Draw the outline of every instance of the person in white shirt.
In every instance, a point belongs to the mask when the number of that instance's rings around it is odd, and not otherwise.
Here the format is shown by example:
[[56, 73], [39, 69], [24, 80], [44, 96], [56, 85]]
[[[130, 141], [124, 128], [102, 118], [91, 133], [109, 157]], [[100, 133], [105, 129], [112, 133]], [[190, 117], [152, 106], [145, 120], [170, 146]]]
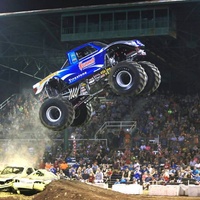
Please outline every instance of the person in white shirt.
[[95, 171], [95, 176], [94, 183], [103, 183], [103, 173], [100, 168], [97, 168], [96, 173]]

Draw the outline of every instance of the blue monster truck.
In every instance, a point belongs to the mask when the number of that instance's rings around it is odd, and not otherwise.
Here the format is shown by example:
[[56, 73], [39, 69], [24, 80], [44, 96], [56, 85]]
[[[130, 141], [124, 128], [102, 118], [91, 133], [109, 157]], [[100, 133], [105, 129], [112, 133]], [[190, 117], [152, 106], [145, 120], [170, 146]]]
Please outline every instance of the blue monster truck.
[[43, 93], [43, 102], [40, 108], [39, 115], [41, 122], [45, 127], [55, 131], [59, 131], [71, 126], [75, 127], [84, 125], [90, 120], [92, 111], [91, 100], [97, 95], [109, 88], [118, 95], [128, 95], [134, 96], [140, 94], [151, 94], [159, 87], [161, 80], [160, 72], [155, 65], [142, 59], [146, 54], [143, 49], [144, 45], [138, 40], [130, 40], [126, 41], [118, 41], [108, 44], [109, 45], [97, 41], [86, 43], [65, 53], [67, 58], [64, 64], [60, 70], [53, 73], [34, 85], [33, 88], [35, 94]]

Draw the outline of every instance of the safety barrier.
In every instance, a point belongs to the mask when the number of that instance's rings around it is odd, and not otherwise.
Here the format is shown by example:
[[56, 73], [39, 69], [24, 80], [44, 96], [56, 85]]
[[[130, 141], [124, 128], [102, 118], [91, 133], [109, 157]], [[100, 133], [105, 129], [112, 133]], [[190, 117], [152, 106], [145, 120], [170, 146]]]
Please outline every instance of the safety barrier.
[[200, 196], [200, 185], [189, 185], [188, 188], [188, 196], [191, 196], [196, 197]]
[[135, 184], [115, 184], [113, 185], [112, 186], [112, 190], [115, 191], [126, 194], [143, 194], [143, 190], [141, 185]]
[[180, 186], [178, 185], [165, 185], [167, 186], [161, 185], [150, 185], [149, 188], [149, 195], [151, 195], [156, 196], [154, 195], [163, 196], [179, 196], [180, 194]]
[[149, 195], [156, 196], [191, 196], [196, 197], [200, 196], [200, 185], [187, 185], [182, 184], [178, 185], [150, 185], [149, 190]]

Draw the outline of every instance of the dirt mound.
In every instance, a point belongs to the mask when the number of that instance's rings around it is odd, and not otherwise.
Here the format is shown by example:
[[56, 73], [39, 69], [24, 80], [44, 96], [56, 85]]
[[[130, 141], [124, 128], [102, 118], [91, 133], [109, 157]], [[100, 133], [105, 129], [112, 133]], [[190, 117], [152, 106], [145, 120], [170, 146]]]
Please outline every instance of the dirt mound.
[[58, 180], [60, 181], [55, 181], [48, 185], [44, 191], [36, 195], [33, 199], [34, 200], [42, 200], [40, 199], [47, 200], [58, 200], [58, 199], [62, 200], [66, 199], [75, 200], [109, 200], [113, 199], [118, 200], [125, 199], [127, 200], [131, 199], [133, 200], [133, 196], [136, 196], [134, 195], [128, 195], [115, 192], [109, 189], [105, 189], [95, 186], [84, 183], [78, 182], [80, 181]]

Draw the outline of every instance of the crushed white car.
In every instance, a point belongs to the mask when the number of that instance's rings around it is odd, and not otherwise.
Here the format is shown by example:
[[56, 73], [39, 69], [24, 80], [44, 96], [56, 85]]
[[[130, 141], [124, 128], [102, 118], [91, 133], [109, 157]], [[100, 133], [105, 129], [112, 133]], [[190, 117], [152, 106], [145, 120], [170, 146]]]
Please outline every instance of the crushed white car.
[[29, 191], [31, 190], [37, 192], [43, 191], [44, 190], [46, 185], [47, 185], [54, 180], [56, 180], [60, 179], [60, 177], [45, 169], [38, 169], [29, 175], [25, 178], [15, 178], [12, 185], [13, 190], [17, 192], [18, 194], [25, 191]]
[[12, 185], [14, 179], [20, 177], [26, 177], [30, 174], [34, 172], [36, 170], [32, 167], [16, 166], [7, 166], [1, 171], [0, 176], [0, 190], [6, 191], [11, 189]]

